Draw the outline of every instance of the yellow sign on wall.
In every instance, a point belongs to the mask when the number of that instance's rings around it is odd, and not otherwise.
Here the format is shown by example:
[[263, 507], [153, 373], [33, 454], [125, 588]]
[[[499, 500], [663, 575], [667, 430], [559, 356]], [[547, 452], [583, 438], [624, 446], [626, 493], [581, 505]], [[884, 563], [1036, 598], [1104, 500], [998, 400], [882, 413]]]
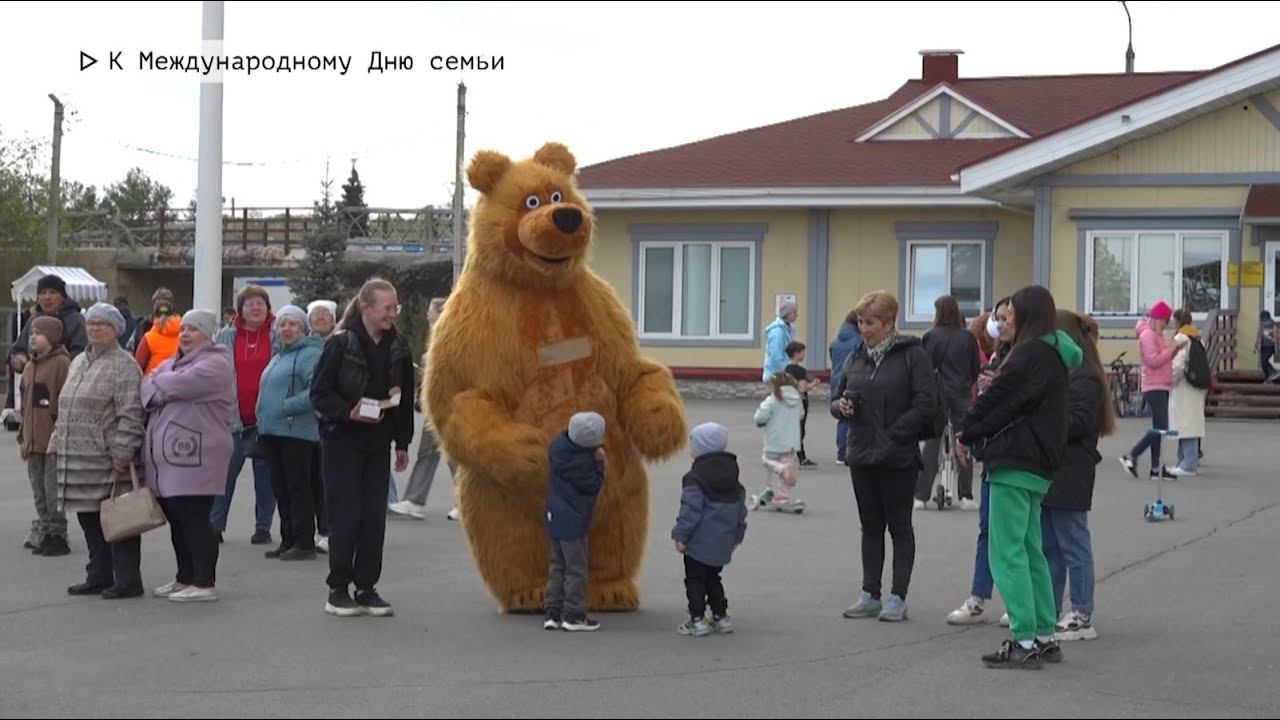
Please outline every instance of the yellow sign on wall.
[[1243, 287], [1262, 287], [1264, 283], [1264, 278], [1265, 266], [1263, 262], [1257, 261], [1242, 262], [1241, 278], [1240, 285]]
[[1228, 262], [1228, 283], [1230, 287], [1262, 287], [1264, 283], [1265, 263], [1257, 261], [1251, 261], [1243, 263]]

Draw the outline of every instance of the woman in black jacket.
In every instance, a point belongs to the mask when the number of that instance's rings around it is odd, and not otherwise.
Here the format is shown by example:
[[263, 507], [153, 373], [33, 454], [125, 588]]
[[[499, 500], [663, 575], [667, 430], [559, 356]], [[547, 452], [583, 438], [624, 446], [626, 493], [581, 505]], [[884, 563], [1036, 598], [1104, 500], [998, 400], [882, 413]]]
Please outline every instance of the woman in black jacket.
[[[414, 408], [411, 396], [414, 386], [414, 370], [409, 345], [395, 327], [400, 307], [395, 287], [381, 279], [368, 280], [348, 308], [341, 325], [343, 331], [325, 344], [309, 393], [320, 419], [323, 471], [329, 519], [330, 541], [327, 614], [343, 617], [363, 615], [392, 616], [391, 606], [378, 595], [375, 586], [381, 575], [392, 443], [395, 448], [395, 470], [402, 473], [408, 466], [407, 450], [413, 434]], [[390, 408], [367, 402], [389, 400]], [[354, 601], [348, 592], [353, 582], [357, 591]]]
[[991, 570], [1008, 610], [1012, 637], [997, 652], [981, 658], [988, 667], [1036, 668], [1042, 660], [1057, 661], [1062, 657], [1054, 639], [1056, 618], [1050, 574], [1042, 549], [1041, 504], [1067, 446], [1068, 370], [1080, 364], [1082, 351], [1066, 334], [1056, 331], [1056, 306], [1048, 289], [1032, 285], [1017, 292], [1011, 300], [1013, 325], [1017, 328], [1013, 347], [990, 388], [978, 398], [961, 431], [959, 441], [978, 451], [987, 471], [990, 488], [989, 533]]
[[[944, 403], [953, 428], [958, 429], [971, 404], [971, 393], [980, 370], [979, 353], [976, 339], [965, 327], [963, 317], [954, 296], [940, 296], [935, 302], [935, 319], [933, 328], [924, 334], [923, 346], [937, 374], [943, 396], [938, 399]], [[915, 509], [924, 509], [931, 496], [939, 468], [939, 450], [942, 438], [930, 438], [925, 443], [923, 451], [923, 469], [919, 475], [915, 494]], [[973, 470], [970, 464], [959, 464], [957, 492], [962, 509], [975, 511], [979, 507], [973, 500]]]
[[1102, 459], [1097, 449], [1099, 437], [1113, 434], [1115, 427], [1115, 417], [1097, 344], [1098, 326], [1095, 320], [1060, 309], [1056, 326], [1082, 348], [1086, 362], [1070, 371], [1069, 388], [1068, 442], [1065, 456], [1042, 503], [1043, 548], [1048, 564], [1054, 592], [1055, 609], [1061, 614], [1066, 582], [1070, 575], [1072, 611], [1058, 621], [1055, 637], [1060, 640], [1092, 639], [1098, 637], [1091, 621], [1094, 591], [1094, 566], [1087, 515], [1091, 508], [1096, 466]]
[[[897, 333], [898, 302], [889, 292], [877, 291], [865, 295], [855, 308], [864, 344], [846, 360], [839, 385], [832, 394], [831, 413], [835, 418], [849, 420], [846, 455], [860, 517], [863, 573], [862, 593], [856, 603], [844, 612], [846, 618], [878, 617], [883, 621], [902, 621], [908, 616], [905, 600], [914, 562], [915, 544], [911, 518], [914, 487], [921, 463], [918, 441], [931, 428], [937, 399], [932, 367], [919, 339]], [[881, 582], [885, 553], [884, 534], [887, 525], [894, 547], [892, 593], [887, 602], [881, 603]]]

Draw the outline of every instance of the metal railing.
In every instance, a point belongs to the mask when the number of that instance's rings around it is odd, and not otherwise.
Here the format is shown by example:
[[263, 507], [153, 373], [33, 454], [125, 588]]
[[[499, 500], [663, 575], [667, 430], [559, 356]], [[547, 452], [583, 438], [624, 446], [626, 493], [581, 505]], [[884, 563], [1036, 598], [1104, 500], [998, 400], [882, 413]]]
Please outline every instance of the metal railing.
[[[194, 246], [196, 218], [190, 209], [168, 208], [149, 216], [131, 218], [105, 210], [64, 213], [60, 221], [62, 242], [72, 248], [155, 248], [160, 259], [172, 256], [180, 259], [184, 254], [176, 249]], [[428, 206], [423, 208], [337, 208], [337, 224], [349, 238], [348, 249], [353, 251], [421, 253], [445, 256], [453, 251], [453, 209]], [[242, 251], [271, 248], [283, 258], [301, 249], [303, 240], [317, 225], [314, 208], [280, 207], [225, 208], [222, 219], [224, 248], [238, 247]]]

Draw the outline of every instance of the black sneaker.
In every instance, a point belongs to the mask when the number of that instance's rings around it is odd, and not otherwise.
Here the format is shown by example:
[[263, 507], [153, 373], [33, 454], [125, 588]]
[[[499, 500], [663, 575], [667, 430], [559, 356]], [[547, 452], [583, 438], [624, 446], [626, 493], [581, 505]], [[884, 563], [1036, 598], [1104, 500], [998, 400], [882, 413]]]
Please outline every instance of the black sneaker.
[[375, 590], [357, 592], [355, 599], [355, 603], [364, 614], [376, 617], [389, 617], [394, 614], [393, 610], [389, 603], [382, 599]]
[[355, 617], [363, 614], [361, 608], [351, 598], [347, 588], [331, 589], [324, 611], [328, 614], [340, 617]]
[[1119, 458], [1119, 461], [1122, 466], [1135, 480], [1137, 477], [1136, 463], [1132, 458], [1126, 455]]
[[263, 545], [270, 544], [272, 540], [270, 532], [265, 530], [258, 530], [253, 533], [250, 542], [254, 545]]
[[41, 556], [45, 554], [45, 551], [49, 544], [52, 536], [45, 535], [40, 542], [30, 549], [31, 554], [35, 556]]
[[144, 595], [145, 591], [141, 585], [129, 586], [122, 586], [114, 585], [102, 591], [101, 595], [102, 599], [110, 600], [136, 598]]
[[39, 549], [39, 555], [47, 557], [64, 556], [70, 554], [71, 550], [65, 536], [55, 535], [46, 536]]
[[318, 557], [316, 551], [302, 548], [295, 547], [287, 550], [279, 554], [280, 561], [297, 561], [314, 560]]
[[544, 621], [543, 626], [545, 630], [559, 630], [562, 626], [562, 619], [560, 610], [550, 609], [546, 613], [546, 618]]
[[1035, 649], [1039, 654], [1042, 661], [1052, 663], [1059, 663], [1063, 661], [1063, 652], [1059, 642], [1055, 639], [1045, 643], [1037, 639], [1035, 642]]
[[818, 467], [818, 464], [812, 460], [806, 458], [805, 460], [801, 461], [800, 466], [803, 469], [813, 469]]
[[1176, 481], [1179, 477], [1169, 471], [1167, 467], [1163, 466], [1157, 470], [1153, 469], [1150, 473], [1149, 478], [1153, 480], [1157, 478], [1168, 481]]
[[293, 549], [289, 546], [281, 545], [275, 549], [267, 551], [263, 555], [268, 559], [278, 559], [287, 552]]
[[105, 590], [112, 586], [111, 583], [96, 583], [88, 581], [67, 587], [67, 594], [74, 596], [99, 595]]
[[569, 632], [593, 632], [599, 629], [601, 623], [589, 618], [585, 616], [565, 617], [561, 625], [562, 629]]
[[1017, 642], [1007, 639], [996, 653], [981, 656], [985, 667], [996, 669], [1012, 669], [1039, 670], [1041, 666], [1041, 657], [1035, 644], [1031, 649], [1025, 649]]

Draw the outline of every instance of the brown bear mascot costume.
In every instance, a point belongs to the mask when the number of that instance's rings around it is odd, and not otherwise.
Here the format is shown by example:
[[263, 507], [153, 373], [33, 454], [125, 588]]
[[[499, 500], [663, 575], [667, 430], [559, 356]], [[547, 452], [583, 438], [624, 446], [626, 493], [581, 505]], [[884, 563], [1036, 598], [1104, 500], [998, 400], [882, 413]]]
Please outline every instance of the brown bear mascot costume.
[[636, 584], [648, 526], [648, 487], [643, 461], [671, 457], [685, 442], [686, 428], [682, 404], [667, 368], [639, 357], [632, 321], [611, 287], [586, 266], [594, 230], [592, 212], [574, 184], [576, 160], [564, 145], [548, 142], [530, 160], [515, 162], [494, 151], [479, 151], [467, 169], [469, 182], [481, 195], [471, 216], [466, 265], [431, 336], [423, 402], [445, 453], [458, 465], [456, 480], [462, 522], [481, 575], [503, 612], [540, 610], [548, 569], [549, 541], [541, 523], [549, 476], [548, 446], [576, 412], [597, 411], [606, 421], [607, 474], [590, 529], [587, 604], [593, 610], [635, 610], [640, 602]]

